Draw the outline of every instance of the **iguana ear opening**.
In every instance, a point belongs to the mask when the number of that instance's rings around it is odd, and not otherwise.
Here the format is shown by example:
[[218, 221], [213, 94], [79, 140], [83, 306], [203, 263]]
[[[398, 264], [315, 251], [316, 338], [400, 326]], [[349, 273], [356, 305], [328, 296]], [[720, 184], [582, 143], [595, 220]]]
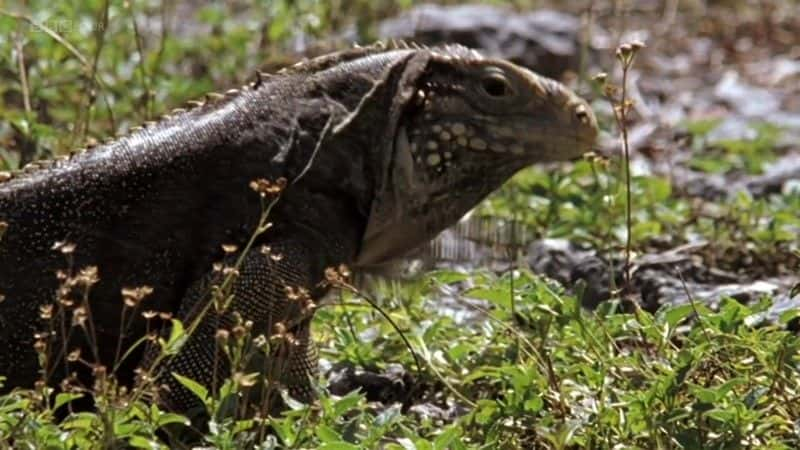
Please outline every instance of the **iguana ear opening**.
[[372, 137], [374, 141], [370, 157], [378, 176], [365, 234], [363, 238], [359, 261], [374, 259], [364, 254], [365, 250], [370, 253], [385, 253], [381, 250], [372, 247], [382, 245], [378, 242], [386, 238], [387, 229], [403, 211], [403, 205], [395, 204], [398, 197], [396, 190], [405, 184], [393, 179], [398, 156], [395, 148], [396, 136], [399, 131], [403, 117], [413, 101], [420, 82], [432, 59], [429, 52], [413, 52], [389, 65], [367, 94], [362, 99], [357, 108], [338, 126], [334, 129], [334, 133], [350, 132], [364, 133], [364, 124], [381, 131]]
[[[399, 74], [399, 79], [396, 80], [396, 88], [391, 96], [386, 130], [380, 143], [380, 148], [393, 150], [382, 152], [384, 156], [381, 167], [381, 184], [376, 195], [383, 196], [389, 192], [386, 191], [400, 186], [392, 180], [394, 166], [397, 161], [395, 143], [403, 118], [416, 94], [421, 80], [431, 61], [431, 55], [427, 52], [418, 52], [412, 57], [407, 59]], [[386, 74], [390, 77], [397, 68], [393, 68]], [[376, 211], [373, 207], [373, 216]]]
[[391, 160], [391, 152], [386, 151], [391, 148], [401, 119], [416, 91], [418, 83], [430, 63], [431, 55], [426, 52], [415, 52], [396, 60], [388, 65], [379, 78], [375, 80], [373, 86], [360, 101], [356, 109], [349, 113], [334, 129], [334, 135], [351, 132], [363, 134], [365, 124], [372, 129], [378, 130], [382, 128], [383, 132], [374, 136], [375, 154], [383, 157], [381, 167], [385, 175]]

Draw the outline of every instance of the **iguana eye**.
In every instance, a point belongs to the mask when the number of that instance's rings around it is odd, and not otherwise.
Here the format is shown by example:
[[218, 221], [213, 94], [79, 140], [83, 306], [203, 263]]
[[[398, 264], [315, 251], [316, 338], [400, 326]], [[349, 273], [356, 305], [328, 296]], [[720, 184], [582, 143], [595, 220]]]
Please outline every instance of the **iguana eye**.
[[481, 88], [487, 96], [498, 99], [507, 97], [513, 95], [514, 91], [509, 81], [502, 72], [493, 71], [484, 75], [481, 81]]

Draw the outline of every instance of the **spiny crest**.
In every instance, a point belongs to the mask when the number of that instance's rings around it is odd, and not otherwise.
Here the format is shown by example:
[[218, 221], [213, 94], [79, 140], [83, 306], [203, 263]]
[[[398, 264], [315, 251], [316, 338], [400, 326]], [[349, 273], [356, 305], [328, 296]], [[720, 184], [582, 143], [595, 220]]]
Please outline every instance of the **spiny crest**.
[[[229, 100], [250, 89], [252, 85], [245, 85], [238, 89], [230, 89], [223, 93], [210, 92], [205, 95], [203, 100], [191, 100], [186, 102], [186, 108], [174, 108], [168, 113], [161, 114], [157, 121], [150, 120], [144, 121], [141, 125], [130, 127], [126, 133], [116, 133], [114, 137], [109, 137], [103, 140], [102, 145], [111, 145], [117, 140], [139, 132], [143, 130], [153, 128], [178, 116], [189, 111], [201, 109], [205, 107], [218, 105], [224, 100]], [[21, 178], [39, 171], [49, 169], [70, 161], [77, 156], [99, 147], [98, 142], [93, 138], [89, 138], [86, 142], [84, 147], [70, 151], [69, 154], [54, 157], [50, 159], [43, 159], [31, 162], [19, 169], [10, 171], [0, 171], [0, 183]]]
[[[116, 137], [104, 140], [103, 145], [113, 144], [116, 140], [147, 129], [156, 127], [160, 123], [166, 122], [184, 113], [218, 105], [222, 102], [236, 97], [245, 91], [258, 89], [270, 79], [280, 75], [305, 74], [325, 70], [342, 63], [369, 56], [396, 50], [420, 50], [429, 51], [443, 58], [466, 62], [483, 59], [479, 53], [466, 47], [456, 44], [437, 47], [429, 47], [413, 42], [392, 39], [388, 41], [379, 41], [364, 47], [354, 44], [353, 48], [301, 61], [278, 71], [277, 75], [259, 71], [256, 72], [254, 80], [238, 89], [231, 89], [223, 93], [210, 92], [201, 100], [190, 100], [185, 103], [185, 108], [176, 108], [160, 116], [158, 121], [145, 121], [140, 125], [131, 127], [126, 133], [118, 133]], [[28, 164], [21, 169], [13, 171], [0, 171], [0, 183], [39, 171], [51, 168], [61, 163], [67, 162], [79, 155], [98, 147], [97, 141], [90, 138], [83, 148], [73, 150], [67, 155], [47, 160], [39, 160]]]
[[255, 81], [250, 86], [255, 89], [262, 85], [265, 80], [275, 76], [287, 76], [295, 74], [301, 75], [314, 73], [330, 69], [338, 65], [354, 61], [358, 59], [389, 52], [401, 50], [422, 51], [429, 52], [443, 61], [467, 64], [485, 59], [479, 52], [459, 44], [453, 44], [431, 47], [411, 41], [392, 39], [388, 41], [379, 41], [367, 46], [361, 46], [354, 43], [352, 48], [300, 61], [291, 66], [283, 68], [274, 75], [263, 72], [257, 72]]
[[[298, 73], [311, 73], [324, 70], [329, 69], [339, 64], [344, 63], [365, 57], [395, 50], [428, 50], [428, 47], [412, 42], [392, 39], [388, 41], [377, 41], [370, 45], [362, 46], [354, 43], [352, 48], [308, 59], [305, 59], [293, 65], [280, 70], [279, 75]], [[260, 73], [261, 77], [266, 74]]]
[[459, 44], [450, 44], [432, 49], [439, 55], [467, 62], [474, 61], [480, 61], [485, 59], [483, 55], [477, 51]]

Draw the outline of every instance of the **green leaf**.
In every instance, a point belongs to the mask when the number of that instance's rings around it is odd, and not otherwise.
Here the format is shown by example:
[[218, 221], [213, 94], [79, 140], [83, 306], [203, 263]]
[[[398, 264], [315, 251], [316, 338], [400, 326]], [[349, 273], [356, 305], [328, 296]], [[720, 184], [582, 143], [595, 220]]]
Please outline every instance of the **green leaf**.
[[131, 436], [127, 441], [127, 444], [132, 447], [136, 448], [149, 449], [154, 449], [161, 448], [157, 440], [153, 439], [148, 439], [142, 436]]
[[670, 328], [674, 328], [677, 324], [688, 318], [690, 315], [694, 313], [694, 307], [689, 303], [673, 307], [668, 308], [663, 314], [663, 319], [665, 319]]
[[643, 221], [635, 224], [634, 225], [631, 230], [631, 235], [637, 240], [643, 240], [657, 236], [662, 233], [662, 227], [660, 222], [654, 221]]
[[794, 308], [796, 309], [791, 309], [780, 314], [779, 318], [780, 324], [787, 324], [796, 318], [800, 317], [800, 309]]
[[468, 290], [465, 295], [473, 298], [485, 300], [503, 308], [510, 309], [512, 304], [511, 299], [511, 294], [507, 287], [498, 287], [493, 289], [483, 288], [476, 288]]
[[165, 353], [168, 355], [176, 354], [187, 340], [188, 336], [185, 332], [182, 322], [176, 319], [171, 319], [171, 327], [169, 339], [165, 342], [160, 338], [160, 342]]
[[222, 7], [218, 5], [210, 5], [204, 7], [197, 11], [196, 15], [198, 22], [214, 25], [223, 25], [227, 19], [228, 12]]
[[248, 419], [244, 420], [239, 420], [235, 422], [233, 429], [233, 434], [238, 434], [252, 429], [256, 425], [256, 421], [252, 419]]
[[466, 280], [470, 278], [470, 274], [461, 272], [442, 270], [430, 272], [429, 276], [434, 279], [440, 283], [445, 284], [450, 284]]
[[450, 448], [453, 441], [459, 438], [462, 433], [461, 428], [456, 425], [448, 427], [444, 432], [437, 436], [433, 443], [434, 450], [446, 450]]
[[737, 378], [733, 378], [716, 387], [717, 395], [717, 399], [722, 399], [737, 386], [746, 384], [746, 380], [742, 378], [738, 377]]
[[689, 121], [683, 124], [686, 128], [689, 133], [697, 137], [702, 137], [708, 134], [712, 130], [720, 124], [722, 120], [718, 118], [714, 118], [710, 119], [701, 119], [693, 121]]
[[478, 407], [475, 412], [475, 419], [478, 424], [485, 425], [491, 423], [495, 419], [495, 415], [498, 411], [498, 408], [496, 402], [491, 400], [479, 400], [477, 405]]
[[672, 192], [670, 181], [666, 178], [652, 177], [642, 177], [641, 179], [644, 191], [649, 205], [656, 205], [668, 200]]
[[362, 394], [358, 391], [354, 390], [335, 402], [333, 406], [333, 417], [340, 417], [357, 405], [363, 398]]
[[74, 400], [84, 397], [84, 394], [80, 393], [67, 393], [65, 392], [57, 394], [55, 401], [53, 405], [53, 410], [56, 410], [65, 404]]
[[325, 443], [318, 447], [321, 450], [363, 450], [359, 446], [342, 441], [335, 442]]
[[413, 442], [416, 448], [416, 450], [434, 450], [433, 444], [429, 441], [424, 439], [419, 439]]
[[534, 413], [541, 411], [544, 405], [543, 399], [537, 396], [531, 399], [526, 400], [524, 403], [524, 408], [527, 412]]
[[716, 402], [718, 398], [717, 391], [711, 388], [695, 387], [692, 391], [697, 399], [704, 403], [708, 403], [711, 404]]
[[337, 442], [342, 440], [341, 435], [327, 425], [322, 424], [316, 427], [316, 434], [322, 442]]
[[208, 398], [208, 390], [203, 386], [199, 383], [187, 377], [181, 375], [175, 372], [172, 372], [172, 376], [182, 385], [195, 395], [199, 399], [206, 405]]
[[61, 427], [68, 430], [73, 429], [78, 429], [87, 430], [92, 429], [99, 420], [99, 419], [94, 413], [86, 412], [81, 412], [69, 416], [61, 425]]
[[188, 426], [190, 425], [189, 419], [182, 415], [174, 413], [163, 413], [157, 418], [156, 424], [159, 428], [165, 426], [169, 424], [178, 423]]
[[278, 420], [274, 419], [270, 421], [270, 425], [283, 443], [287, 446], [292, 446], [297, 439], [297, 431], [294, 429], [293, 424], [296, 419], [288, 418]]
[[708, 411], [703, 414], [707, 417], [715, 419], [723, 423], [729, 423], [737, 421], [737, 411], [733, 410], [713, 409]]
[[714, 157], [694, 157], [690, 162], [690, 167], [697, 170], [710, 173], [721, 173], [726, 172], [732, 168], [732, 165], [728, 162], [722, 159]]

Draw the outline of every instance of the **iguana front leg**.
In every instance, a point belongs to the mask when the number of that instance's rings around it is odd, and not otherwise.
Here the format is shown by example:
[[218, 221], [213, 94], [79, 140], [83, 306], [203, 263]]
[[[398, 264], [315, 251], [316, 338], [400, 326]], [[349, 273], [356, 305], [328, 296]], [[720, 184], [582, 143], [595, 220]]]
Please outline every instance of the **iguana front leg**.
[[[288, 388], [291, 395], [301, 400], [310, 400], [314, 395], [309, 381], [317, 375], [317, 355], [310, 338], [310, 320], [314, 310], [309, 308], [297, 294], [301, 287], [310, 293], [322, 278], [325, 258], [320, 258], [318, 251], [321, 246], [308, 240], [294, 239], [277, 241], [255, 246], [243, 259], [233, 280], [230, 304], [220, 313], [210, 304], [212, 286], [221, 284], [230, 271], [220, 270], [212, 271], [190, 289], [179, 310], [178, 317], [187, 328], [200, 316], [198, 325], [178, 354], [154, 367], [159, 388], [159, 401], [169, 409], [187, 411], [201, 406], [197, 398], [172, 376], [174, 372], [194, 380], [211, 389], [220, 385], [230, 374], [230, 362], [218, 341], [218, 330], [228, 337], [237, 325], [236, 314], [241, 316], [242, 321], [252, 321], [251, 337], [263, 334], [266, 338], [284, 330], [287, 338], [273, 344], [273, 354], [253, 365], [258, 366], [268, 365], [265, 375], [270, 374]], [[151, 348], [146, 355], [143, 366], [147, 367], [157, 360], [159, 349]], [[265, 367], [251, 367], [247, 369], [262, 372]], [[229, 259], [234, 262], [239, 256], [233, 253]]]

